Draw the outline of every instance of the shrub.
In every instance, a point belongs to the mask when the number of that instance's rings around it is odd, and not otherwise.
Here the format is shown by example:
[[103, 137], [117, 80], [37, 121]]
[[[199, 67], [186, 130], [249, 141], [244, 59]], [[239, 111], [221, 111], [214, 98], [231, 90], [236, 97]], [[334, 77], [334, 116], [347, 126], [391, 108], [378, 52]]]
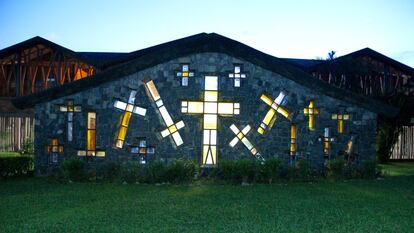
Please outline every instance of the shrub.
[[174, 183], [177, 183], [190, 182], [194, 179], [196, 172], [196, 165], [193, 161], [189, 160], [175, 160], [169, 164], [168, 165], [165, 172], [165, 177], [166, 181]]
[[155, 161], [152, 163], [148, 164], [147, 171], [148, 177], [147, 182], [150, 183], [161, 183], [166, 181], [166, 165], [163, 163], [159, 161]]
[[31, 174], [34, 168], [34, 164], [32, 158], [28, 156], [22, 156], [20, 157], [0, 157], [0, 176], [4, 177], [17, 176], [26, 175]]
[[34, 153], [34, 144], [31, 139], [25, 139], [22, 144], [22, 148], [18, 151], [20, 155], [24, 155], [26, 156], [35, 154]]
[[255, 161], [249, 160], [224, 160], [219, 163], [217, 174], [218, 178], [232, 183], [239, 184], [242, 182], [252, 182], [259, 181], [262, 175], [262, 168], [261, 164]]
[[268, 158], [262, 167], [261, 174], [262, 172], [262, 178], [264, 182], [271, 183], [277, 179], [280, 175], [282, 164], [281, 160], [276, 158], [270, 158], [269, 160]]
[[98, 177], [108, 181], [114, 181], [118, 176], [119, 178], [120, 167], [118, 164], [112, 161], [105, 161], [98, 166], [97, 169], [96, 174], [97, 172]]
[[344, 170], [344, 159], [341, 157], [339, 157], [329, 161], [327, 167], [327, 176], [328, 178], [339, 179], [343, 178]]
[[119, 176], [120, 174], [120, 180], [123, 182], [130, 183], [134, 183], [138, 181], [139, 176], [141, 167], [139, 164], [130, 162], [132, 163], [128, 163], [124, 164], [120, 167], [120, 171]]
[[87, 179], [87, 172], [85, 166], [85, 162], [80, 160], [72, 159], [68, 159], [63, 161], [63, 170], [67, 178], [72, 181], [83, 181]]
[[295, 173], [294, 178], [297, 178], [301, 180], [310, 180], [312, 177], [312, 172], [310, 164], [307, 160], [300, 159], [302, 160], [297, 160], [295, 163]]
[[361, 178], [362, 176], [360, 168], [355, 164], [353, 163], [349, 163], [344, 166], [343, 174], [345, 179], [354, 179]]
[[368, 161], [364, 161], [362, 165], [362, 177], [365, 178], [375, 178], [377, 175], [377, 171], [379, 174], [379, 169], [376, 160], [366, 160]]

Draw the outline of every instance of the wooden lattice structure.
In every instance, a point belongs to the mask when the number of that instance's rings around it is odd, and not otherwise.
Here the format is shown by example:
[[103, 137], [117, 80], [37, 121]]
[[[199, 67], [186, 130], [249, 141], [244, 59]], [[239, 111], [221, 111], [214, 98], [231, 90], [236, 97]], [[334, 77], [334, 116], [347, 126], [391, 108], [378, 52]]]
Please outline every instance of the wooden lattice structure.
[[0, 51], [0, 84], [0, 96], [7, 97], [22, 96], [30, 94], [56, 86], [81, 79], [95, 74], [97, 70], [94, 65], [90, 64], [77, 53], [58, 45], [39, 37], [36, 37], [31, 39], [7, 48]]

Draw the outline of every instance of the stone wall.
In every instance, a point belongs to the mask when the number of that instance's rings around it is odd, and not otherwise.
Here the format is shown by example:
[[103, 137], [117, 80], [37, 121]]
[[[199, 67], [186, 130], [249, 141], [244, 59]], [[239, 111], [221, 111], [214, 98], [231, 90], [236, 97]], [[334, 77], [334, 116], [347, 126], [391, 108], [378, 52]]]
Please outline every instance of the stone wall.
[[[182, 114], [180, 107], [181, 100], [202, 100], [204, 75], [217, 75], [219, 79], [219, 101], [240, 102], [240, 115], [229, 117], [219, 117], [218, 134], [218, 163], [223, 159], [253, 158], [248, 150], [240, 143], [233, 148], [228, 145], [235, 135], [228, 127], [234, 123], [240, 130], [249, 123], [253, 128], [247, 136], [265, 158], [274, 157], [289, 159], [290, 131], [291, 122], [279, 115], [271, 131], [259, 136], [257, 129], [269, 108], [259, 97], [264, 92], [274, 99], [282, 90], [287, 93], [288, 97], [285, 107], [293, 113], [292, 122], [297, 124], [297, 157], [310, 160], [314, 165], [323, 165], [323, 145], [318, 139], [322, 136], [325, 127], [331, 128], [331, 135], [336, 139], [331, 144], [331, 158], [335, 157], [339, 151], [344, 150], [351, 134], [356, 135], [354, 150], [362, 160], [375, 158], [376, 114], [334, 98], [323, 95], [272, 72], [244, 61], [218, 53], [202, 53], [170, 61], [85, 91], [36, 106], [35, 143], [37, 168], [39, 173], [45, 173], [49, 167], [46, 146], [50, 144], [50, 138], [57, 137], [60, 143], [64, 145], [64, 155], [59, 156], [59, 162], [66, 158], [75, 158], [77, 149], [86, 149], [86, 117], [89, 110], [97, 113], [97, 147], [106, 151], [106, 158], [89, 158], [90, 161], [98, 161], [111, 160], [120, 162], [137, 161], [137, 155], [131, 155], [129, 146], [119, 149], [114, 149], [114, 141], [120, 122], [122, 112], [112, 107], [116, 99], [127, 101], [132, 88], [138, 90], [135, 105], [147, 108], [147, 115], [143, 117], [134, 114], [130, 120], [125, 144], [136, 144], [138, 136], [146, 138], [148, 145], [155, 146], [155, 155], [148, 158], [149, 162], [154, 159], [169, 160], [179, 158], [188, 158], [200, 160], [202, 146], [202, 116]], [[165, 128], [154, 104], [147, 94], [142, 82], [147, 77], [153, 79], [165, 104], [175, 123], [182, 118], [186, 125], [180, 132], [185, 144], [177, 148], [170, 137], [161, 138], [159, 132]], [[57, 105], [65, 104], [67, 100], [73, 100], [75, 105], [82, 105], [82, 112], [74, 114], [73, 142], [68, 143], [66, 133], [66, 113], [59, 112], [55, 109]], [[308, 117], [303, 115], [303, 108], [307, 106], [312, 98], [321, 112], [315, 119], [316, 131], [308, 131]], [[195, 77], [191, 77], [187, 87], [181, 87], [181, 78], [175, 77], [175, 72], [181, 69], [182, 63], [188, 63], [195, 72]], [[331, 119], [331, 114], [342, 110], [349, 112], [352, 118], [344, 123], [344, 134], [337, 134], [337, 121]], [[243, 73], [247, 73], [247, 78], [242, 80], [241, 87], [237, 88], [233, 86], [233, 80], [227, 77], [234, 68], [234, 64], [241, 64]]]

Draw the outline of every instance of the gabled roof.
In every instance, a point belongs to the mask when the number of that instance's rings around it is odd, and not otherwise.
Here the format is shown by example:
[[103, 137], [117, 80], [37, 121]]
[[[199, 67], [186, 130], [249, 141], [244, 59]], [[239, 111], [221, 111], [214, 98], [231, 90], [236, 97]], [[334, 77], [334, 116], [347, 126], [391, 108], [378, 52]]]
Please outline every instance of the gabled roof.
[[[100, 67], [102, 63], [100, 59], [96, 59], [97, 55], [91, 55], [91, 53], [82, 53], [76, 52], [55, 43], [41, 37], [37, 36], [30, 39], [0, 50], [0, 60], [16, 53], [19, 53], [24, 50], [40, 45], [46, 48], [49, 48], [58, 51], [62, 52], [67, 55], [71, 57], [75, 58], [90, 65], [101, 68]], [[116, 56], [112, 55], [111, 58], [112, 59]]]
[[33, 106], [37, 104], [76, 93], [99, 85], [108, 82], [113, 81], [142, 70], [177, 58], [197, 53], [212, 52], [223, 53], [251, 63], [281, 75], [299, 84], [307, 87], [319, 93], [349, 102], [350, 103], [363, 107], [373, 112], [380, 113], [390, 117], [394, 116], [398, 113], [398, 109], [375, 100], [348, 91], [333, 87], [326, 83], [315, 79], [305, 72], [293, 66], [278, 58], [271, 56], [239, 42], [214, 33], [203, 33], [151, 47], [131, 53], [121, 57], [117, 61], [113, 61], [111, 66], [104, 71], [97, 74], [88, 79], [84, 79], [40, 92], [27, 96], [14, 99], [13, 102], [17, 107], [22, 108]]
[[287, 62], [295, 66], [304, 70], [308, 69], [310, 67], [320, 64], [324, 62], [323, 60], [311, 59], [307, 59], [289, 58], [280, 58]]
[[[333, 60], [339, 62], [344, 61], [348, 59], [353, 59], [366, 56], [370, 57], [387, 64], [396, 68], [408, 74], [414, 75], [414, 68], [413, 68], [395, 60], [380, 53], [368, 47], [339, 57], [338, 57]], [[306, 70], [310, 70], [317, 67], [322, 66], [328, 63], [328, 61], [323, 61], [323, 59], [320, 63], [314, 64], [308, 67], [302, 66], [302, 68]]]

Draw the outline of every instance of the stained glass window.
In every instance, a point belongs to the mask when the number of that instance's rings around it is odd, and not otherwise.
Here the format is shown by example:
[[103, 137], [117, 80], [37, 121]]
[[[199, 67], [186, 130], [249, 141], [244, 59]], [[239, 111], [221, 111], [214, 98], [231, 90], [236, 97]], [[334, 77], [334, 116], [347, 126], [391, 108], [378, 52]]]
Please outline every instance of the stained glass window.
[[329, 159], [330, 149], [330, 145], [334, 140], [334, 138], [330, 136], [330, 129], [328, 128], [324, 128], [324, 136], [321, 138], [320, 139], [323, 143], [323, 145], [324, 157], [326, 161]]
[[315, 130], [314, 123], [314, 116], [319, 114], [319, 109], [314, 106], [314, 102], [315, 101], [311, 100], [308, 106], [309, 107], [304, 108], [304, 115], [309, 117], [308, 124], [309, 128], [311, 131]]
[[189, 77], [194, 77], [194, 71], [191, 71], [189, 68], [189, 64], [183, 64], [181, 68], [181, 71], [176, 72], [176, 76], [179, 77], [181, 77], [181, 85], [184, 86], [188, 86], [189, 81]]
[[202, 166], [213, 166], [217, 164], [217, 137], [218, 119], [218, 115], [225, 116], [229, 116], [238, 115], [240, 112], [240, 103], [222, 102], [218, 102], [218, 76], [205, 76], [204, 83], [204, 91], [203, 95], [204, 99], [200, 101], [181, 101], [181, 112], [191, 114], [203, 114], [203, 145], [201, 162]]
[[73, 119], [74, 113], [81, 112], [81, 106], [75, 105], [74, 104], [73, 100], [69, 100], [66, 105], [59, 105], [58, 108], [60, 112], [66, 112], [67, 114], [67, 139], [69, 142], [73, 140]]
[[244, 145], [251, 153], [254, 157], [263, 162], [265, 161], [263, 157], [260, 154], [254, 145], [247, 139], [246, 135], [250, 132], [251, 128], [251, 126], [249, 125], [247, 125], [240, 131], [233, 123], [230, 127], [231, 131], [237, 136], [230, 141], [229, 145], [232, 147], [234, 147], [240, 140]]
[[139, 163], [142, 164], [146, 164], [147, 162], [147, 155], [150, 155], [155, 153], [155, 147], [146, 145], [148, 144], [145, 138], [140, 138], [138, 144], [139, 145], [131, 146], [131, 153], [133, 154], [137, 154], [139, 157]]
[[64, 145], [60, 145], [57, 138], [52, 138], [51, 141], [50, 145], [47, 146], [47, 150], [49, 155], [49, 163], [52, 164], [58, 163], [59, 157], [58, 159], [59, 154], [63, 154], [64, 147], [62, 146]]
[[129, 98], [127, 102], [119, 101], [121, 100], [116, 100], [114, 103], [114, 107], [123, 111], [123, 115], [122, 115], [120, 127], [118, 131], [115, 143], [115, 147], [119, 148], [123, 148], [124, 143], [130, 119], [133, 113], [143, 116], [147, 115], [146, 114], [146, 109], [138, 106], [135, 106], [135, 98], [137, 91], [133, 90], [130, 94]]
[[337, 120], [338, 124], [338, 133], [342, 134], [344, 130], [344, 121], [348, 120], [350, 119], [350, 115], [347, 113], [340, 113], [338, 114], [332, 114], [332, 115], [331, 119], [333, 120]]
[[183, 141], [180, 134], [179, 134], [178, 130], [184, 127], [185, 125], [183, 121], [180, 121], [176, 123], [174, 123], [169, 113], [164, 105], [162, 100], [154, 83], [152, 80], [148, 80], [144, 83], [152, 99], [156, 104], [158, 111], [162, 118], [166, 127], [167, 127], [165, 130], [161, 131], [161, 135], [163, 138], [168, 136], [171, 135], [174, 142], [176, 146], [179, 146], [183, 144]]
[[262, 122], [257, 130], [259, 134], [264, 134], [264, 132], [270, 130], [272, 127], [277, 117], [277, 113], [281, 114], [283, 116], [289, 120], [291, 119], [291, 117], [290, 112], [286, 109], [282, 107], [285, 101], [286, 95], [284, 92], [280, 92], [280, 93], [277, 98], [273, 101], [270, 98], [264, 94], [261, 95], [260, 99], [264, 102], [271, 107], [266, 114]]
[[290, 153], [291, 157], [295, 156], [296, 152], [296, 126], [297, 125], [293, 124], [291, 126], [291, 136], [290, 149]]
[[104, 157], [105, 155], [105, 151], [97, 150], [96, 145], [96, 113], [94, 112], [88, 112], [87, 117], [87, 136], [86, 141], [87, 147], [86, 145], [86, 150], [79, 150], [77, 154], [79, 155], [77, 156], [89, 156]]
[[234, 80], [234, 87], [240, 87], [241, 85], [241, 80], [246, 78], [248, 76], [244, 73], [242, 73], [241, 69], [241, 65], [235, 65], [234, 68], [233, 72], [228, 74], [228, 77]]

